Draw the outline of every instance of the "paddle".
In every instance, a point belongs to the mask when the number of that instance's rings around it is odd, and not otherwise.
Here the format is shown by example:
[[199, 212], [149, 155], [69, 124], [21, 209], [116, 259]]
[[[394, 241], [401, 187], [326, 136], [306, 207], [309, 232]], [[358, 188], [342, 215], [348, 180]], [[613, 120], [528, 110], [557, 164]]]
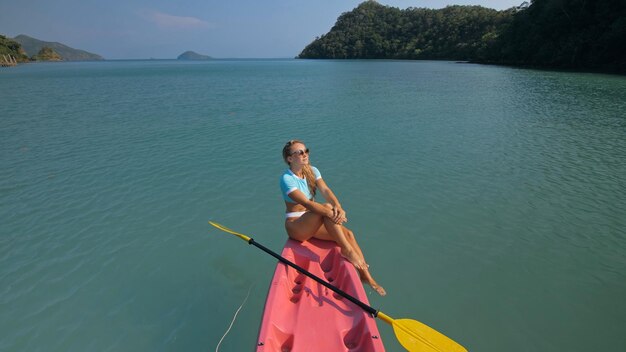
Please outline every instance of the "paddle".
[[224, 226], [209, 220], [209, 224], [223, 231], [237, 236], [248, 243], [255, 246], [279, 260], [281, 262], [292, 267], [298, 271], [349, 300], [373, 316], [379, 318], [393, 327], [396, 336], [401, 345], [410, 352], [468, 352], [465, 348], [446, 336], [420, 322], [410, 319], [394, 319], [364, 303], [318, 277], [260, 244], [253, 239], [243, 234], [234, 231]]

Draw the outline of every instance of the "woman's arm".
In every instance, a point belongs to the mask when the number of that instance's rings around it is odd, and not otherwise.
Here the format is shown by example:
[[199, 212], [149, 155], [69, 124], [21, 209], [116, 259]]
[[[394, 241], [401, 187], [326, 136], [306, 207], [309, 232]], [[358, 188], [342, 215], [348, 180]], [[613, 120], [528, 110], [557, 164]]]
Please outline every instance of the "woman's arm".
[[317, 187], [320, 192], [323, 196], [333, 207], [333, 216], [331, 217], [335, 223], [342, 223], [347, 221], [346, 213], [343, 209], [341, 205], [336, 197], [330, 188], [321, 177], [316, 182]]
[[307, 198], [304, 193], [299, 190], [294, 190], [287, 195], [295, 202], [303, 206], [308, 210], [315, 213], [328, 217], [332, 219], [334, 214], [334, 211], [327, 207], [322, 204], [316, 202]]

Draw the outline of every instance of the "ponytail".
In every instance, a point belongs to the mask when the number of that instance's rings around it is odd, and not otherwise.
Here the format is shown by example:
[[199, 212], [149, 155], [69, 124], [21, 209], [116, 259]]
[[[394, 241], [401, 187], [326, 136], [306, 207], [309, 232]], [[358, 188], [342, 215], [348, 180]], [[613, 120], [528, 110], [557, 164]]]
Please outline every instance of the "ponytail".
[[314, 173], [310, 165], [305, 165], [302, 170], [303, 175], [306, 179], [309, 190], [312, 196], [312, 198], [314, 198], [316, 193], [316, 181]]

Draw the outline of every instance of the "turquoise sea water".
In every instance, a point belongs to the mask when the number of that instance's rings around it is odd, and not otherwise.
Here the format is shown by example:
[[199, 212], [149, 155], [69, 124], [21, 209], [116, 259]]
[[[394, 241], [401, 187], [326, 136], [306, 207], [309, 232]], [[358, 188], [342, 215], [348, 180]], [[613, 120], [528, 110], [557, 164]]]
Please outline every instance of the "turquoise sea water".
[[[32, 64], [0, 71], [0, 351], [213, 351], [250, 288], [251, 294], [219, 351], [253, 351], [265, 296], [276, 260], [236, 238], [209, 228], [208, 219], [220, 222], [279, 252], [285, 239], [278, 179], [285, 167], [279, 153], [286, 139], [301, 138], [311, 150], [311, 159], [342, 202], [376, 279], [389, 291], [383, 299], [370, 292], [371, 305], [394, 317], [417, 319], [457, 340], [471, 351], [622, 351], [626, 350], [626, 77], [595, 74], [555, 72], [441, 62], [256, 60], [204, 62], [144, 61]], [[388, 351], [401, 351], [389, 326], [377, 323]]]

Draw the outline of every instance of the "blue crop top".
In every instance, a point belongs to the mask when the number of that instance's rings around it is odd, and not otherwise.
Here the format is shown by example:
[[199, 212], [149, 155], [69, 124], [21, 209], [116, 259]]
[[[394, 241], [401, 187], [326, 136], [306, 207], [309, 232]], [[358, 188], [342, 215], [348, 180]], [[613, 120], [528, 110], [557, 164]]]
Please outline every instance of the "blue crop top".
[[[295, 203], [288, 195], [292, 192], [296, 190], [300, 190], [308, 199], [312, 199], [312, 196], [309, 190], [306, 178], [300, 178], [293, 173], [290, 169], [287, 169], [281, 177], [280, 180], [280, 186], [282, 195], [284, 200], [288, 202]], [[316, 180], [320, 179], [322, 177], [319, 171], [316, 167], [310, 166], [313, 172]]]

